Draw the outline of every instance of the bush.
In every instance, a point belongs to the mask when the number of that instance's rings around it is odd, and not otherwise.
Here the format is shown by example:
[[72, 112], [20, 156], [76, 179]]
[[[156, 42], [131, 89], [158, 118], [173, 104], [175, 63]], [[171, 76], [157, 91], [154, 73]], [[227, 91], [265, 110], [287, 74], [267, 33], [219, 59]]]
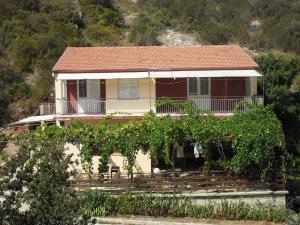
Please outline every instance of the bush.
[[198, 205], [193, 203], [191, 199], [166, 195], [158, 196], [150, 194], [140, 194], [126, 193], [119, 196], [112, 196], [97, 190], [92, 191], [88, 191], [83, 194], [84, 200], [82, 208], [84, 212], [91, 216], [123, 215], [135, 215], [161, 217], [190, 217], [200, 219], [206, 218], [207, 219], [243, 220], [271, 221], [277, 223], [286, 222], [290, 216], [290, 212], [284, 208], [280, 207], [274, 207], [270, 205], [266, 205], [258, 204], [253, 207], [242, 202], [232, 203], [225, 200], [219, 203], [208, 202], [204, 205]]
[[119, 36], [118, 30], [111, 26], [105, 26], [99, 23], [98, 24], [94, 24], [87, 27], [84, 31], [85, 36], [91, 41], [96, 41], [102, 43], [106, 43], [110, 42], [110, 44], [112, 40], [116, 40], [119, 38], [118, 34]]
[[138, 45], [159, 45], [159, 41], [157, 39], [159, 32], [162, 28], [163, 26], [159, 18], [150, 17], [149, 15], [143, 14], [139, 14], [137, 18], [135, 20], [132, 26], [129, 34], [129, 38], [130, 42], [132, 42]]
[[80, 208], [81, 202], [81, 197], [71, 185], [69, 178], [74, 175], [75, 171], [67, 171], [74, 162], [71, 159], [72, 155], [66, 155], [63, 144], [56, 139], [52, 141], [46, 137], [41, 135], [39, 136], [40, 142], [36, 141], [33, 135], [28, 134], [23, 136], [17, 143], [19, 148], [16, 154], [7, 160], [3, 167], [3, 175], [0, 180], [0, 224], [11, 225], [66, 225], [87, 225], [91, 223], [87, 216], [81, 214]]

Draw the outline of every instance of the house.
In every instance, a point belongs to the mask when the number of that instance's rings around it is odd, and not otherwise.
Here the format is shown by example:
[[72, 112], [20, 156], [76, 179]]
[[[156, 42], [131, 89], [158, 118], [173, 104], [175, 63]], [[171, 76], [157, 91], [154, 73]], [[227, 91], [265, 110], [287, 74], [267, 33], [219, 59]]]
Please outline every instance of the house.
[[262, 104], [263, 100], [257, 93], [257, 77], [261, 76], [257, 71], [258, 66], [239, 46], [231, 45], [207, 45], [203, 46], [165, 46], [93, 47], [67, 48], [53, 68], [53, 75], [55, 79], [56, 121], [64, 121], [72, 118], [92, 120], [108, 114], [119, 112], [132, 116], [141, 116], [150, 110], [163, 114], [167, 113], [177, 114], [171, 107], [156, 108], [155, 104], [156, 100], [162, 97], [169, 97], [178, 101], [193, 100], [198, 107], [205, 112], [213, 112], [217, 115], [231, 115], [236, 105], [246, 101], [255, 104]]
[[[248, 103], [256, 105], [263, 104], [263, 97], [257, 95], [257, 77], [262, 76], [257, 72], [258, 66], [250, 56], [241, 48], [235, 45], [205, 45], [201, 46], [154, 46], [102, 47], [68, 47], [53, 68], [52, 74], [55, 80], [55, 104], [43, 104], [40, 109], [41, 116], [49, 115], [59, 125], [67, 124], [75, 120], [79, 120], [89, 123], [95, 123], [102, 117], [113, 114], [113, 118], [120, 120], [132, 117], [142, 117], [144, 113], [151, 110], [160, 115], [169, 114], [173, 116], [178, 116], [178, 111], [172, 107], [166, 106], [156, 107], [155, 101], [163, 97], [168, 97], [176, 101], [181, 102], [191, 99], [199, 109], [206, 113], [213, 112], [217, 116], [231, 116], [234, 110], [245, 110], [244, 103]], [[137, 170], [144, 172], [151, 172], [151, 160], [140, 152], [137, 158]], [[111, 156], [111, 165], [122, 167], [122, 158], [116, 153]], [[79, 146], [68, 146], [74, 152], [79, 152]], [[95, 169], [98, 161], [95, 158]]]

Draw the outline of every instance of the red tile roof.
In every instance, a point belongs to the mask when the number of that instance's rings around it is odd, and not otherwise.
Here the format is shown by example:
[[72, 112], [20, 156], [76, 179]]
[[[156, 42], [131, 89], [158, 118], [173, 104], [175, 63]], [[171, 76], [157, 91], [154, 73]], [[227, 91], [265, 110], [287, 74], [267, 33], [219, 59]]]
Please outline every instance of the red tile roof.
[[235, 45], [205, 45], [201, 46], [138, 46], [116, 47], [68, 47], [53, 68], [53, 72], [114, 72], [143, 71], [188, 70], [202, 70], [251, 69], [257, 69], [258, 65], [254, 61], [243, 49]]

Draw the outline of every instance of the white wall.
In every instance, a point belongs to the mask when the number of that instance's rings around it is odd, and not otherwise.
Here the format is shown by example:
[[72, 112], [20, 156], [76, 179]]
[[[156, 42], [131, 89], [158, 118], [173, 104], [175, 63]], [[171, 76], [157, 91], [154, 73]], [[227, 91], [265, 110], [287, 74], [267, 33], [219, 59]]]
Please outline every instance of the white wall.
[[151, 109], [155, 112], [155, 98], [156, 94], [155, 89], [155, 83], [152, 79], [144, 78], [139, 80], [139, 99], [132, 99], [128, 100], [124, 99], [118, 99], [118, 79], [112, 79], [106, 80], [106, 112], [109, 113], [120, 112], [139, 113], [143, 113], [147, 112]]
[[[151, 160], [148, 154], [143, 154], [140, 150], [137, 155], [136, 162], [134, 168], [133, 167], [134, 172], [145, 173], [151, 173]], [[82, 166], [80, 162], [80, 156], [79, 145], [66, 144], [65, 147], [67, 154], [73, 154], [73, 156], [72, 160], [78, 160], [79, 164], [77, 166], [73, 165], [73, 167], [69, 169], [77, 169], [83, 172], [84, 173]], [[121, 174], [122, 173], [126, 173], [126, 172], [123, 167], [123, 163], [124, 159], [121, 155], [120, 153], [116, 152], [114, 153], [113, 153], [109, 159], [108, 166], [116, 166], [120, 167]], [[93, 164], [92, 169], [93, 169], [93, 173], [98, 173], [99, 160], [99, 156], [94, 156], [92, 160]]]

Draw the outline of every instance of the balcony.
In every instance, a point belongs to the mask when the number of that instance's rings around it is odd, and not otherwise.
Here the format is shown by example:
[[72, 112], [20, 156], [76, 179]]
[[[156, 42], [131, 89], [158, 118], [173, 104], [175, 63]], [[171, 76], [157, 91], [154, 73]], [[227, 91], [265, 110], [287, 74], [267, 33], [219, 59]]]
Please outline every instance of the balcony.
[[[190, 99], [193, 103], [201, 112], [206, 113], [232, 113], [235, 111], [246, 112], [248, 109], [248, 105], [258, 106], [259, 105], [263, 105], [263, 97], [243, 97], [239, 98], [213, 98], [215, 99], [209, 98], [196, 98]], [[156, 113], [169, 114], [179, 114], [181, 113], [180, 109], [179, 109], [172, 104], [166, 104], [155, 108], [156, 109]], [[172, 100], [176, 103], [182, 103], [186, 102], [186, 100]]]
[[[72, 115], [76, 114], [93, 115], [104, 115], [114, 113], [142, 114], [152, 110], [159, 114], [179, 114], [183, 112], [172, 104], [166, 104], [158, 106], [155, 103], [156, 99], [111, 99], [101, 100], [87, 99], [76, 101], [69, 101], [60, 99], [56, 100], [56, 104], [50, 103], [45, 103], [40, 106], [40, 114], [43, 115], [53, 114], [62, 115]], [[263, 97], [241, 97], [239, 98], [214, 98], [216, 99], [208, 98], [198, 98], [190, 99], [201, 112], [206, 113], [231, 113], [235, 111], [246, 112], [248, 109], [248, 105], [263, 105]], [[173, 103], [183, 103], [187, 101], [186, 99], [175, 99]]]

